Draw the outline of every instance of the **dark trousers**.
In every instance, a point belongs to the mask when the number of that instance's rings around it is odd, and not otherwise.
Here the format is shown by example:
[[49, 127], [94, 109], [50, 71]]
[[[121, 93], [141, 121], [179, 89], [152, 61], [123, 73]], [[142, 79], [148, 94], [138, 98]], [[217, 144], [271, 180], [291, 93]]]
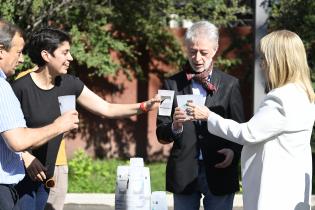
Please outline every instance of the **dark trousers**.
[[200, 200], [202, 199], [204, 210], [233, 210], [233, 205], [234, 193], [218, 196], [212, 194], [208, 187], [205, 169], [205, 165], [203, 161], [199, 161], [198, 187], [196, 191], [190, 194], [173, 194], [174, 204], [174, 210], [200, 210]]
[[17, 205], [18, 199], [19, 198], [17, 193], [13, 185], [1, 184], [0, 185], [0, 210], [20, 210], [19, 206]]
[[19, 201], [20, 209], [23, 210], [42, 210], [44, 209], [47, 202], [48, 197], [49, 193], [49, 189], [46, 188], [43, 183], [37, 181], [33, 182], [27, 174], [22, 181], [18, 183], [15, 187], [19, 195]]

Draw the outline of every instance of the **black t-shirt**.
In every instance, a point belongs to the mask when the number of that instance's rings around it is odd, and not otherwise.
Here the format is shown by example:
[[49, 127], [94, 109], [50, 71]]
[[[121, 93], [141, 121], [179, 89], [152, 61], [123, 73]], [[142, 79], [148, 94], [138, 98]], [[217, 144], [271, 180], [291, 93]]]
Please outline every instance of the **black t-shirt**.
[[[28, 128], [36, 128], [45, 126], [53, 122], [57, 117], [61, 115], [59, 107], [58, 96], [71, 95], [75, 95], [76, 99], [82, 92], [84, 85], [82, 81], [76, 77], [67, 74], [56, 77], [55, 82], [55, 86], [49, 90], [43, 90], [36, 85], [29, 74], [15, 81], [12, 85], [14, 91], [21, 104], [21, 106], [26, 122]], [[53, 175], [56, 158], [60, 143], [62, 139], [62, 134], [38, 148], [32, 150], [32, 154], [38, 159], [39, 159], [44, 166], [48, 167], [48, 170], [46, 174], [48, 178], [52, 177]]]

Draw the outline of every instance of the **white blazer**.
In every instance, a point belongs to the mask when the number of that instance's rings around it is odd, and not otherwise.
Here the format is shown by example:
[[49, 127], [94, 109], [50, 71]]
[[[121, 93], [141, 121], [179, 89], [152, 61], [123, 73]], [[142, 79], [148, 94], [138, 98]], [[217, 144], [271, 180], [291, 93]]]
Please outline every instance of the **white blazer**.
[[315, 116], [315, 105], [309, 102], [306, 92], [298, 85], [291, 83], [271, 91], [267, 94], [257, 112], [247, 123], [240, 124], [232, 120], [225, 119], [215, 113], [211, 113], [208, 119], [208, 128], [209, 132], [237, 143], [244, 145], [241, 158], [243, 193], [244, 210], [303, 210], [310, 209], [310, 202], [312, 179], [312, 162], [310, 142]]

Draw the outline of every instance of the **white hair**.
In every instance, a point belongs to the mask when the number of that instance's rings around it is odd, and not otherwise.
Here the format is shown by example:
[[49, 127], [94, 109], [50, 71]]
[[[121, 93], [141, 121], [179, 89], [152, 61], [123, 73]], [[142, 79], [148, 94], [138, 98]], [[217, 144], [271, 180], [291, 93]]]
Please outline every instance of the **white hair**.
[[207, 21], [200, 21], [195, 23], [191, 26], [191, 27], [187, 29], [187, 31], [185, 35], [185, 43], [194, 42], [195, 39], [200, 38], [205, 38], [212, 42], [214, 42], [218, 44], [219, 39], [219, 35], [218, 28], [213, 24]]

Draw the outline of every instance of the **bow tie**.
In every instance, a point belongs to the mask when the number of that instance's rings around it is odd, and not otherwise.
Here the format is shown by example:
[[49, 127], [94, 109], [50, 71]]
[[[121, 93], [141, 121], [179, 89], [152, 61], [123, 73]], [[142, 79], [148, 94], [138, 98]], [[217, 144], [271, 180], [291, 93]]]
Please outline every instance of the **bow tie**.
[[192, 71], [188, 71], [184, 69], [186, 73], [186, 77], [188, 81], [191, 81], [192, 79], [202, 85], [202, 86], [208, 93], [212, 93], [216, 91], [217, 91], [217, 87], [209, 81], [209, 73], [211, 73], [207, 70], [200, 73], [195, 73]]
[[186, 74], [187, 80], [190, 81], [193, 79], [193, 80], [202, 85], [202, 86], [206, 91], [211, 93], [217, 91], [217, 87], [209, 81], [207, 77], [205, 78], [206, 77], [201, 77], [197, 74]]

